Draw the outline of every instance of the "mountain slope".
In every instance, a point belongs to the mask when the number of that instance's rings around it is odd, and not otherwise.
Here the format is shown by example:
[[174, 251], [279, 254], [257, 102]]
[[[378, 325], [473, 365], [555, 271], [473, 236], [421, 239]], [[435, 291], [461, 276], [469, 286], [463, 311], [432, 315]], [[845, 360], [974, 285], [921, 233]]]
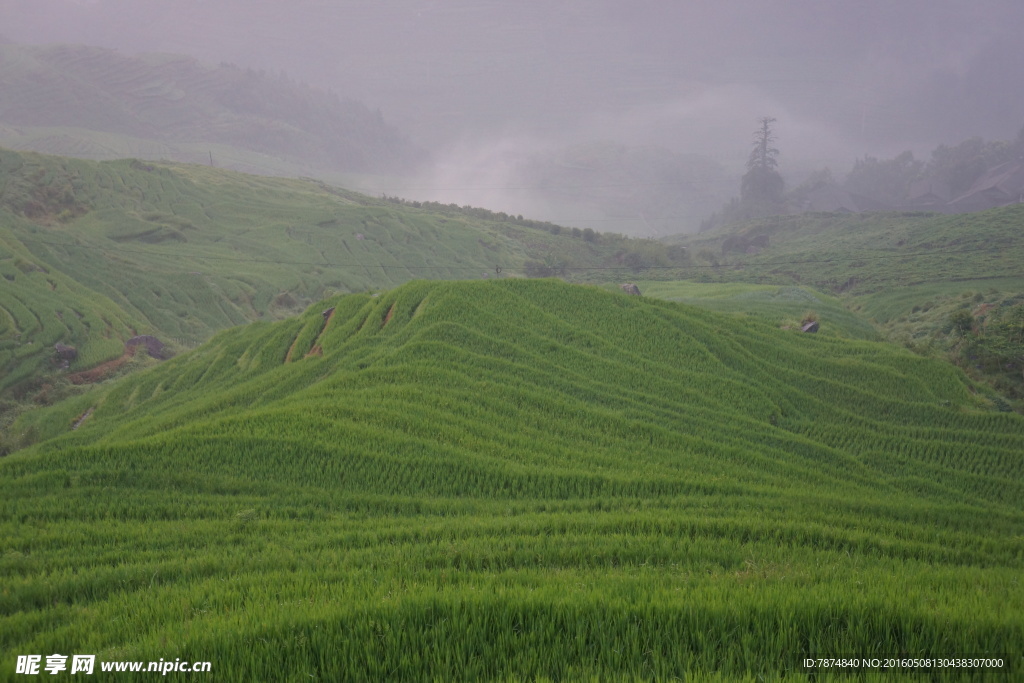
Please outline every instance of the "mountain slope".
[[944, 357], [965, 369], [975, 379], [989, 385], [992, 401], [1004, 409], [1024, 412], [1024, 270], [1024, 203], [981, 212], [951, 216], [925, 213], [864, 214], [812, 214], [773, 217], [692, 237], [680, 236], [669, 241], [695, 254], [693, 265], [680, 271], [681, 276], [708, 282], [738, 282], [783, 285], [799, 284], [842, 296], [851, 312], [871, 321], [888, 338], [924, 354]]
[[[949, 216], [926, 213], [871, 213], [867, 214], [819, 213], [771, 217], [694, 236], [681, 235], [665, 240], [704, 254], [699, 276], [706, 279], [788, 284], [798, 282], [829, 291], [863, 295], [928, 284], [958, 282], [967, 287], [977, 287], [1003, 279], [1024, 281], [1019, 265], [1024, 258], [1024, 241], [1020, 232], [1024, 219], [1024, 203], [982, 212]], [[707, 264], [714, 263], [732, 267], [714, 269]]]
[[228, 330], [196, 351], [28, 417], [15, 426], [65, 434], [0, 461], [3, 550], [5, 651], [98, 651], [101, 658], [210, 660], [228, 680], [253, 679], [281, 669], [334, 679], [668, 678], [701, 671], [767, 677], [800, 672], [802, 658], [856, 652], [861, 656], [999, 653], [1018, 672], [1024, 628], [1019, 530], [1024, 519], [1024, 418], [978, 409], [962, 375], [952, 367], [885, 344], [803, 335], [760, 322], [552, 281], [505, 280], [475, 283], [413, 282], [378, 297], [349, 295], [322, 302], [298, 319]]
[[286, 170], [372, 173], [410, 171], [426, 156], [364, 105], [294, 82], [284, 76], [270, 76], [230, 65], [209, 66], [185, 56], [154, 54], [127, 56], [113, 50], [73, 45], [36, 46], [0, 45], [0, 124], [0, 144], [55, 154], [101, 158], [133, 156], [202, 162], [216, 145], [220, 162], [237, 159], [245, 171], [262, 164], [264, 172], [284, 174]]
[[55, 343], [74, 346], [79, 354], [67, 370], [74, 375], [124, 354], [123, 342], [136, 334], [151, 334], [188, 348], [231, 325], [292, 315], [328, 294], [391, 287], [414, 278], [485, 278], [524, 272], [528, 265], [545, 261], [584, 268], [615, 266], [634, 250], [643, 250], [642, 259], [684, 258], [660, 244], [569, 230], [485, 210], [375, 199], [310, 180], [287, 180], [244, 175], [215, 168], [126, 160], [101, 163], [0, 150], [0, 397], [30, 398], [60, 379], [53, 365]]

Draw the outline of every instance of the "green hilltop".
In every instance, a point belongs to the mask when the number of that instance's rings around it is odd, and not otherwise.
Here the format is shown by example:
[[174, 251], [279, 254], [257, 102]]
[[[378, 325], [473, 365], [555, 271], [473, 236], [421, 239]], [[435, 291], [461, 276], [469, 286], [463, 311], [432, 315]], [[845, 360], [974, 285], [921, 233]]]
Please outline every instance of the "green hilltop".
[[[83, 374], [104, 363], [118, 363], [125, 352], [124, 342], [136, 335], [154, 335], [176, 348], [190, 348], [222, 329], [250, 321], [288, 317], [330, 294], [390, 288], [414, 278], [481, 279], [554, 267], [617, 268], [649, 262], [676, 263], [686, 252], [655, 243], [575, 230], [469, 207], [376, 199], [311, 180], [251, 176], [209, 167], [127, 160], [96, 162], [0, 150], [0, 397], [0, 401], [48, 403], [68, 390], [67, 381], [93, 381]], [[54, 344], [72, 345], [78, 353], [65, 372], [55, 367]]]
[[14, 427], [52, 438], [0, 461], [0, 646], [6, 652], [97, 652], [100, 659], [211, 660], [217, 680], [323, 679], [341, 680], [669, 680], [712, 671], [727, 679], [802, 676], [804, 657], [989, 655], [1005, 660], [1001, 670], [939, 671], [938, 680], [1020, 675], [1024, 624], [1021, 530], [1024, 519], [1024, 417], [984, 409], [960, 370], [890, 344], [781, 330], [775, 323], [557, 281], [509, 279], [474, 282], [410, 282], [379, 295], [346, 294], [317, 303], [299, 317], [229, 329], [195, 350], [22, 419]]

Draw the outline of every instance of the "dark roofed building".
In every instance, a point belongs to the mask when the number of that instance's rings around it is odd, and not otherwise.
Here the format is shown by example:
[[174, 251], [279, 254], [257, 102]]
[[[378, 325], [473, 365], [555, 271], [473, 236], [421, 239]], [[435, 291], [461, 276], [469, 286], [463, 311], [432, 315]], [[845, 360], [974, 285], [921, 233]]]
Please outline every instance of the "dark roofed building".
[[907, 198], [902, 207], [906, 210], [944, 212], [948, 210], [946, 206], [950, 199], [950, 193], [948, 185], [938, 179], [925, 179], [916, 181], [910, 185]]
[[968, 191], [948, 203], [949, 210], [955, 213], [963, 213], [983, 210], [1016, 203], [1024, 202], [1024, 164], [1017, 162], [1007, 162], [991, 169], [979, 178]]

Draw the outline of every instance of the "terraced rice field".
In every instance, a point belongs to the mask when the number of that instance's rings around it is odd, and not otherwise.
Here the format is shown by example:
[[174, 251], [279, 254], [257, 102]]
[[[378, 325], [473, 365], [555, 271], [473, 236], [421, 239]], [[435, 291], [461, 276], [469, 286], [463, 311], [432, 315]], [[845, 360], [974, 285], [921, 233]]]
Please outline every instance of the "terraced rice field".
[[[81, 372], [123, 355], [123, 342], [137, 334], [153, 334], [179, 348], [191, 348], [221, 329], [253, 321], [278, 319], [298, 314], [308, 305], [332, 294], [393, 287], [413, 279], [486, 279], [504, 273], [521, 272], [525, 261], [554, 253], [585, 267], [606, 265], [635, 242], [617, 237], [586, 241], [566, 230], [562, 235], [506, 215], [451, 206], [396, 204], [310, 181], [249, 176], [208, 167], [122, 161], [98, 163], [0, 150], [0, 398], [29, 402], [45, 383], [61, 384], [52, 362], [55, 342], [76, 347], [79, 353], [68, 371]], [[644, 244], [649, 251], [664, 257], [666, 247]]]
[[[780, 330], [776, 323], [550, 281], [508, 280], [485, 282], [412, 282], [378, 296], [348, 295], [326, 300], [295, 319], [228, 330], [197, 350], [44, 411], [26, 414], [15, 426], [53, 438], [0, 461], [0, 645], [4, 653], [97, 652], [99, 660], [209, 660], [216, 680], [633, 680], [806, 678], [805, 657], [1002, 657], [1002, 669], [874, 670], [867, 679], [1006, 680], [1023, 673], [1024, 417], [984, 409], [959, 370], [884, 343]], [[841, 674], [820, 670], [815, 681]]]

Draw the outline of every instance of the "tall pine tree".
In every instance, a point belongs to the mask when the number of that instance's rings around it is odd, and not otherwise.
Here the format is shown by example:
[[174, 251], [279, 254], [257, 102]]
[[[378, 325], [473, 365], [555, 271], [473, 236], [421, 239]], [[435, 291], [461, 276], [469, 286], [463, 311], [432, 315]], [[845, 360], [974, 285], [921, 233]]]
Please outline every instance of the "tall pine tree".
[[771, 126], [777, 119], [765, 116], [759, 119], [760, 127], [754, 134], [755, 140], [747, 164], [748, 171], [743, 177], [741, 183], [741, 201], [757, 214], [770, 213], [781, 202], [784, 189], [784, 181], [777, 171], [779, 150], [773, 146], [776, 138]]

